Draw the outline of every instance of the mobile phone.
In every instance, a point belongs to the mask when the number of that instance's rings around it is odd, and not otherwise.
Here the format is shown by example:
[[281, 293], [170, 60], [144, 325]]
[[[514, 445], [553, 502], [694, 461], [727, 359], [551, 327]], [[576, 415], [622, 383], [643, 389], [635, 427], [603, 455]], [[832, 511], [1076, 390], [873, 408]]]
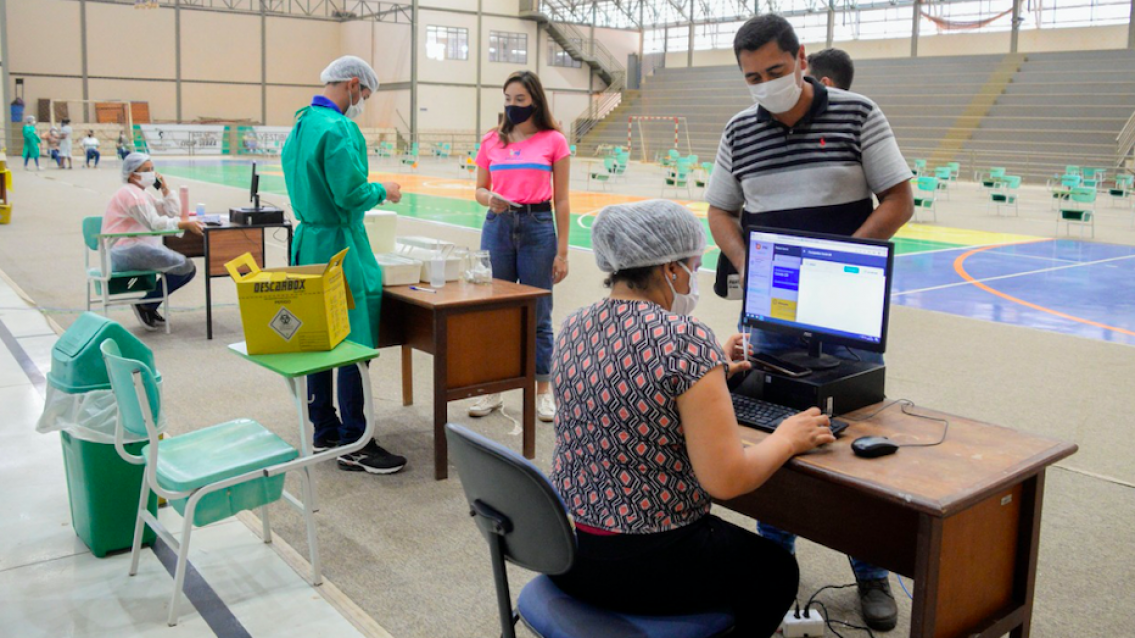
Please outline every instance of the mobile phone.
[[812, 369], [791, 363], [765, 353], [758, 353], [752, 356], [752, 361], [756, 364], [774, 372], [795, 378], [806, 376], [812, 373]]
[[519, 205], [497, 194], [490, 191], [490, 201], [494, 198], [504, 203], [510, 207], [515, 208], [519, 207]]
[[155, 182], [154, 182], [153, 186], [155, 189], [160, 191], [163, 187], [163, 184], [160, 178], [155, 178]]

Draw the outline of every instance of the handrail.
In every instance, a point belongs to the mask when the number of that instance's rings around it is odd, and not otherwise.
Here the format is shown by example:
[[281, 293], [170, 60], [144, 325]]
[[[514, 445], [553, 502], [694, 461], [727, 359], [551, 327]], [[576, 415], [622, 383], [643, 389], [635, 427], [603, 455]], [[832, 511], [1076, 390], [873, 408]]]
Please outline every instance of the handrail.
[[1116, 166], [1121, 166], [1135, 148], [1135, 111], [1133, 113], [1116, 139], [1118, 144], [1117, 151]]

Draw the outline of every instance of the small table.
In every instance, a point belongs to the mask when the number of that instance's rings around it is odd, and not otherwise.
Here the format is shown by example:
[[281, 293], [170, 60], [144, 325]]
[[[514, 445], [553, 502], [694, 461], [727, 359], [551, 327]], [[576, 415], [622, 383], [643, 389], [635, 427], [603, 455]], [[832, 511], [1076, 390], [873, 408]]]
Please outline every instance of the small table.
[[536, 302], [539, 298], [550, 295], [550, 291], [494, 279], [491, 284], [477, 285], [461, 282], [449, 282], [435, 293], [415, 291], [406, 286], [385, 287], [382, 304], [379, 347], [402, 346], [402, 373], [403, 405], [413, 404], [412, 367], [412, 348], [434, 355], [434, 426], [435, 478], [439, 481], [448, 477], [447, 444], [444, 429], [447, 419], [447, 403], [480, 395], [518, 389], [524, 390], [522, 425], [522, 450], [525, 458], [534, 459]]
[[211, 279], [219, 277], [230, 278], [224, 264], [247, 252], [252, 254], [259, 267], [265, 267], [265, 229], [276, 228], [285, 228], [287, 232], [287, 262], [290, 263], [293, 233], [292, 223], [287, 220], [276, 223], [252, 225], [234, 224], [226, 220], [218, 226], [205, 225], [202, 237], [187, 232], [181, 237], [165, 237], [165, 243], [167, 247], [188, 257], [203, 257], [205, 264], [205, 279], [207, 322], [207, 339], [212, 339]]
[[[373, 399], [367, 362], [379, 356], [379, 351], [348, 341], [344, 341], [330, 351], [256, 355], [247, 354], [246, 341], [229, 345], [230, 350], [243, 358], [283, 377], [291, 393], [298, 412], [301, 436], [299, 457], [292, 461], [266, 470], [266, 476], [274, 476], [290, 471], [299, 471], [303, 493], [302, 502], [285, 490], [283, 499], [301, 512], [307, 511], [306, 520], [312, 570], [312, 585], [319, 585], [322, 581], [314, 521], [310, 515], [319, 510], [317, 503], [314, 476], [311, 472], [311, 466], [361, 449], [373, 438], [375, 425]], [[364, 433], [358, 441], [316, 453], [312, 451], [314, 429], [308, 415], [307, 404], [307, 375], [355, 364], [362, 378], [366, 425]]]
[[[950, 420], [948, 436], [939, 447], [902, 448], [894, 455], [872, 459], [855, 457], [849, 447], [860, 436], [884, 435], [899, 443], [933, 443], [942, 435], [942, 424], [906, 415], [896, 405], [867, 420], [855, 421], [882, 408], [878, 403], [845, 416], [851, 424], [844, 436], [824, 449], [794, 458], [758, 489], [721, 505], [916, 580], [910, 636], [919, 638], [998, 637], [1011, 632], [1012, 638], [1026, 638], [1030, 631], [1046, 467], [1076, 452], [1077, 445], [919, 408], [917, 413]], [[742, 427], [742, 440], [752, 445], [769, 435]]]

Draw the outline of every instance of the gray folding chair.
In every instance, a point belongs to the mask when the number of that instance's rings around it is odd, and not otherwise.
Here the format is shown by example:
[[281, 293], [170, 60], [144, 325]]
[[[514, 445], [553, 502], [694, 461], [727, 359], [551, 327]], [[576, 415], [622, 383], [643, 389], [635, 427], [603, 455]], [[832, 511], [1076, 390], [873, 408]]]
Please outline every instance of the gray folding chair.
[[[574, 562], [576, 542], [563, 502], [545, 477], [533, 464], [509, 449], [458, 425], [447, 423], [446, 432], [450, 457], [457, 468], [472, 515], [490, 547], [503, 638], [515, 638], [515, 624], [519, 618], [541, 638], [709, 638], [731, 632], [734, 620], [731, 613], [722, 609], [687, 615], [651, 616], [621, 613], [597, 607], [573, 598], [558, 588], [548, 576], [566, 573]], [[516, 565], [542, 574], [527, 584], [520, 593], [516, 611], [512, 609], [505, 560]]]

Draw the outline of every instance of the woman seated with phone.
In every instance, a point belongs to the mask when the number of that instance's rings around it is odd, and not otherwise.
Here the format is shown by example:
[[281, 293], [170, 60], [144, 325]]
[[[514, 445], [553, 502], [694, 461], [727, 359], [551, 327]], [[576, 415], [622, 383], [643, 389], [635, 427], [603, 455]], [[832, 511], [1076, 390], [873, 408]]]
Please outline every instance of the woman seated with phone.
[[[202, 235], [202, 224], [182, 218], [178, 197], [157, 172], [149, 156], [142, 153], [131, 153], [123, 160], [122, 178], [125, 183], [114, 195], [105, 212], [102, 225], [102, 234], [135, 233], [176, 229]], [[194, 263], [181, 254], [166, 248], [158, 235], [118, 239], [110, 246], [111, 272], [142, 270], [160, 271], [164, 274], [170, 295], [194, 278], [196, 271]], [[165, 327], [165, 318], [158, 313], [159, 302], [131, 305], [138, 320], [145, 329], [152, 331]], [[159, 287], [145, 295], [144, 299], [161, 299], [163, 290]], [[161, 198], [156, 197], [150, 188], [161, 193]]]
[[744, 447], [726, 383], [727, 374], [750, 367], [739, 350], [740, 335], [730, 339], [725, 353], [708, 327], [691, 316], [698, 299], [697, 272], [707, 244], [702, 222], [684, 207], [664, 199], [605, 207], [592, 226], [594, 253], [599, 269], [609, 274], [610, 297], [569, 315], [558, 334], [552, 371], [557, 405], [552, 481], [575, 521], [578, 545], [575, 563], [568, 573], [551, 577], [566, 593], [597, 605], [632, 613], [653, 614], [689, 613], [727, 604], [735, 616], [734, 636], [772, 636], [796, 596], [799, 572], [794, 557], [776, 544], [710, 514], [711, 498], [729, 499], [757, 489], [790, 458], [833, 440], [826, 417], [814, 408], [784, 420], [774, 433], [755, 446]]

